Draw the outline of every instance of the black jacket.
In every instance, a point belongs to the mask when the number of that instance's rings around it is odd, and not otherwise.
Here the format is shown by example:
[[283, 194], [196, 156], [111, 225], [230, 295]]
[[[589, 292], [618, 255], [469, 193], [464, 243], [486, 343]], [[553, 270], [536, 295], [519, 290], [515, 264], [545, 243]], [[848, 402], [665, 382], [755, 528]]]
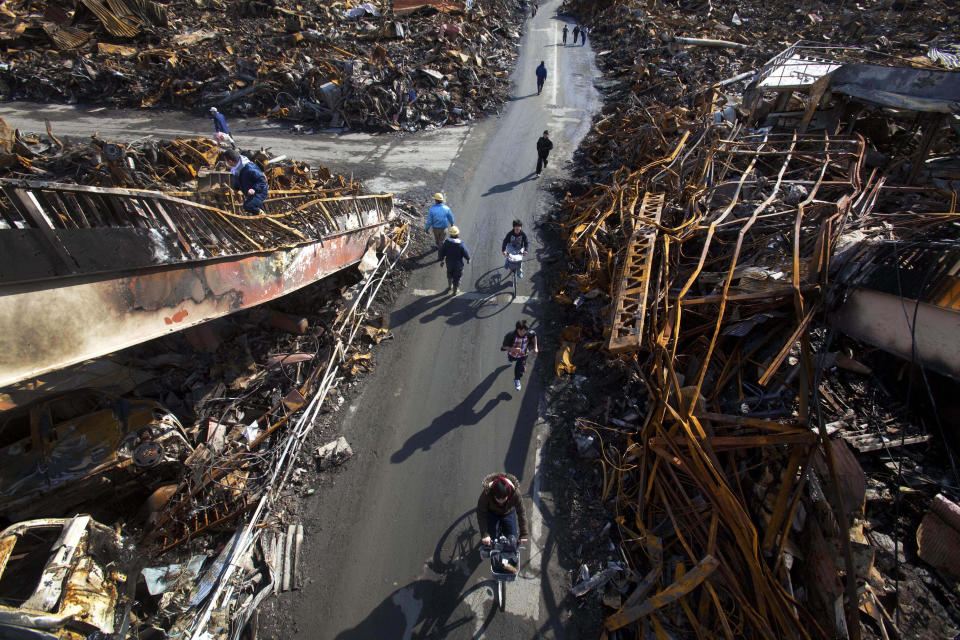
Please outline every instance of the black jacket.
[[514, 234], [512, 228], [505, 237], [502, 243], [501, 252], [507, 251], [508, 245], [511, 249], [510, 253], [519, 254], [523, 251], [529, 250], [528, 239], [525, 233], [521, 230], [519, 234]]
[[536, 147], [539, 155], [546, 157], [553, 148], [553, 144], [551, 140], [545, 136], [541, 136], [537, 141]]
[[440, 260], [445, 262], [448, 269], [462, 269], [464, 261], [470, 262], [470, 255], [465, 244], [459, 239], [451, 238], [447, 238], [444, 242], [439, 252]]

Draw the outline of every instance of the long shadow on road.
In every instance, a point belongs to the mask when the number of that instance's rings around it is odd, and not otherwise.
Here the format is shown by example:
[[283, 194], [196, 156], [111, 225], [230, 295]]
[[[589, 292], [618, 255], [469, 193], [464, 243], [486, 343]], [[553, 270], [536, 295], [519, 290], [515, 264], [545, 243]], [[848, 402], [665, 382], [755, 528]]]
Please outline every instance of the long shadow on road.
[[504, 183], [490, 187], [486, 193], [481, 194], [481, 197], [486, 197], [495, 194], [510, 191], [519, 185], [534, 179], [536, 178], [535, 172], [532, 172], [521, 179]]
[[479, 531], [474, 522], [474, 510], [470, 509], [459, 517], [440, 537], [432, 561], [427, 565], [437, 578], [416, 580], [395, 591], [372, 610], [368, 616], [355, 627], [336, 635], [337, 640], [367, 640], [371, 638], [442, 638], [451, 636], [480, 639], [497, 615], [512, 615], [499, 612], [492, 601], [485, 617], [479, 619], [475, 608], [466, 602], [477, 590], [491, 589], [492, 581], [483, 581], [466, 590], [467, 583], [481, 561], [479, 550]]
[[495, 397], [490, 399], [478, 410], [474, 407], [489, 390], [500, 373], [507, 369], [509, 365], [503, 365], [492, 372], [457, 406], [435, 418], [429, 426], [411, 436], [398, 451], [391, 456], [391, 462], [395, 464], [403, 462], [417, 450], [425, 451], [449, 432], [459, 427], [478, 424], [499, 402], [512, 400], [512, 395], [506, 392], [502, 392]]

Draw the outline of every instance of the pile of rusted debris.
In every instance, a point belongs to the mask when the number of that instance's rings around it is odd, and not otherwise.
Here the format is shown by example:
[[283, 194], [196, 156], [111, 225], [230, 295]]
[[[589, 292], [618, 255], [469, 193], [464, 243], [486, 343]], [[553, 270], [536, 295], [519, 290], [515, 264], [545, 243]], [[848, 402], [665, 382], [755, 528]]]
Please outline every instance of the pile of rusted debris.
[[[204, 138], [162, 140], [150, 138], [127, 144], [106, 141], [95, 135], [89, 142], [81, 144], [59, 139], [48, 128], [47, 135], [24, 134], [12, 128], [0, 117], [0, 178], [40, 180], [104, 187], [156, 189], [176, 194], [187, 188], [204, 191], [223, 183], [220, 177], [213, 175], [229, 168], [221, 159], [222, 148], [212, 139]], [[312, 168], [306, 163], [283, 156], [276, 156], [263, 149], [248, 152], [251, 159], [263, 170], [272, 192], [299, 188], [324, 190], [329, 196], [359, 194], [359, 184], [348, 182], [345, 176], [331, 173], [326, 167]]]
[[326, 4], [251, 0], [233, 3], [210, 0], [166, 5], [147, 0], [60, 0], [56, 2], [6, 1], [0, 14], [0, 37], [6, 52], [0, 65], [0, 99], [92, 104], [122, 107], [219, 108], [222, 112], [295, 121], [314, 127], [341, 127], [371, 131], [414, 130], [463, 122], [497, 108], [506, 98], [509, 69], [519, 37], [520, 6], [509, 0], [426, 1], [402, 7], [390, 2]]
[[[592, 17], [594, 46], [623, 42], [624, 29], [646, 35], [638, 51], [618, 46], [599, 58], [635, 71], [607, 87], [614, 97], [582, 149], [585, 187], [574, 186], [556, 220], [568, 241], [569, 263], [556, 298], [570, 307], [570, 321], [557, 371], [575, 371], [575, 393], [594, 400], [583, 404], [571, 439], [587, 465], [597, 467], [596, 484], [585, 489], [611, 524], [584, 537], [609, 536], [612, 552], [585, 564], [574, 595], [596, 593], [606, 607], [605, 630], [620, 637], [876, 637], [951, 636], [960, 624], [959, 564], [945, 550], [958, 539], [960, 484], [949, 426], [956, 404], [960, 245], [960, 134], [955, 107], [960, 93], [960, 72], [944, 71], [935, 55], [907, 62], [868, 50], [800, 42], [755, 64], [710, 59], [717, 51], [767, 47], [789, 20], [774, 20], [778, 7], [737, 4], [737, 20], [715, 2], [701, 13], [650, 9], [646, 3], [618, 3], [605, 9], [587, 2], [573, 7]], [[864, 18], [845, 27], [810, 19], [820, 35], [855, 27], [865, 39], [886, 23], [857, 5]], [[915, 4], [932, 22], [911, 22], [904, 9], [903, 30], [929, 28], [957, 17]], [[673, 35], [741, 40], [744, 44], [683, 42]]]
[[[50, 313], [28, 313], [25, 323], [5, 322], [3, 375], [20, 381], [0, 393], [0, 456], [9, 461], [1, 469], [0, 518], [46, 518], [17, 524], [0, 533], [0, 635], [46, 632], [52, 637], [77, 640], [99, 633], [135, 637], [238, 638], [261, 601], [270, 594], [299, 587], [302, 532], [292, 495], [312, 457], [320, 469], [342, 463], [352, 454], [346, 441], [316, 451], [319, 417], [343, 403], [338, 386], [372, 369], [372, 346], [389, 337], [372, 306], [408, 247], [408, 212], [396, 209], [392, 194], [361, 195], [362, 186], [342, 176], [263, 152], [251, 154], [270, 180], [271, 196], [260, 214], [242, 212], [226, 171], [215, 171], [219, 148], [208, 139], [143, 141], [127, 146], [94, 139], [87, 144], [63, 143], [53, 135], [22, 135], [3, 126], [0, 148], [4, 179], [0, 180], [0, 227], [5, 258], [0, 280], [18, 287], [9, 308], [40, 308], [51, 278], [71, 278], [70, 296], [61, 297]], [[43, 359], [44, 340], [17, 340], [16, 335], [57, 333], [43, 325], [62, 321], [98, 282], [106, 283], [93, 298], [101, 316], [93, 328], [115, 322], [106, 335], [74, 326], [71, 346], [58, 343], [50, 356], [84, 364], [63, 371]], [[30, 357], [15, 355], [22, 342], [31, 342]], [[176, 334], [169, 331], [175, 323], [193, 326]], [[133, 321], [126, 339], [122, 322]]]

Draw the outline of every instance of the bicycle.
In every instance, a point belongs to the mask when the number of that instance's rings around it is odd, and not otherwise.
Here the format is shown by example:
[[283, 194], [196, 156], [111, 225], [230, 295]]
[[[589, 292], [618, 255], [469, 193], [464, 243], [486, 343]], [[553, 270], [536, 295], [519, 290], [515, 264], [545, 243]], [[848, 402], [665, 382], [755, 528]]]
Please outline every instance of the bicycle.
[[511, 571], [503, 568], [504, 561], [508, 562], [516, 569], [519, 565], [519, 551], [524, 546], [502, 535], [491, 541], [491, 546], [481, 545], [481, 557], [490, 559], [492, 575], [497, 585], [495, 592], [498, 607], [500, 611], [505, 611], [506, 583], [515, 581], [517, 577], [517, 570]]
[[517, 287], [519, 272], [522, 271], [522, 265], [523, 255], [521, 254], [508, 253], [507, 255], [506, 268], [511, 272], [514, 296], [517, 296]]

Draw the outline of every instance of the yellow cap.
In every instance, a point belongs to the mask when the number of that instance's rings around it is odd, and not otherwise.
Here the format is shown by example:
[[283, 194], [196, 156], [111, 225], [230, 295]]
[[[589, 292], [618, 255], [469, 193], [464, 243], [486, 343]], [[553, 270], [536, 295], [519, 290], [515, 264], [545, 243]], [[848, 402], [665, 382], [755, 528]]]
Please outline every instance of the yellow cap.
[[449, 227], [448, 232], [450, 236], [457, 236], [459, 235], [459, 231], [458, 227], [454, 225], [454, 226]]
[[444, 196], [442, 193], [438, 192], [433, 196], [436, 201], [440, 201], [440, 202], [444, 201]]

